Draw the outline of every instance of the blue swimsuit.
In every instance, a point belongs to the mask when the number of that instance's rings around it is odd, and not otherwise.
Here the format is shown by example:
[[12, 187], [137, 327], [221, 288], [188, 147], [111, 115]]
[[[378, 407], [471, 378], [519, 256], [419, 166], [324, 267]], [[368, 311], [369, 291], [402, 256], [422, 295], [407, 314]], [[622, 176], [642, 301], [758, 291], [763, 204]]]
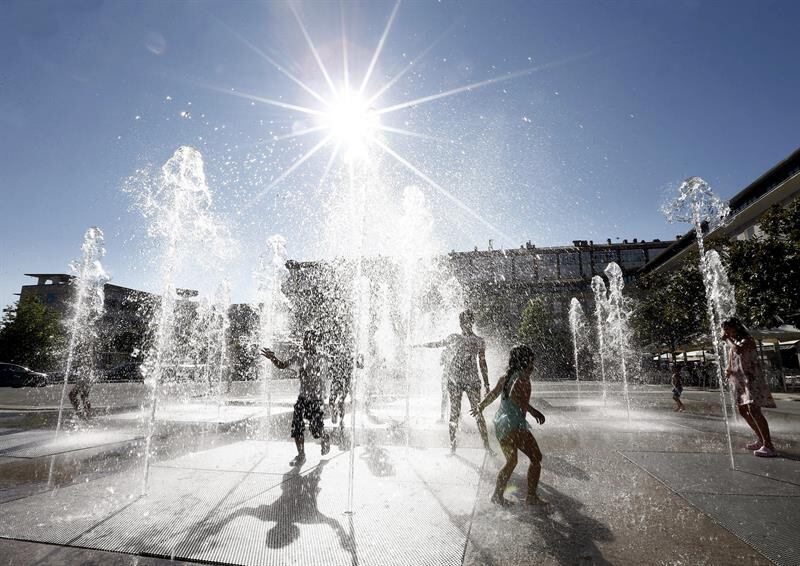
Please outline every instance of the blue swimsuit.
[[508, 434], [514, 430], [530, 430], [530, 427], [526, 420], [526, 411], [523, 411], [510, 397], [510, 391], [514, 384], [520, 376], [518, 372], [507, 379], [502, 391], [500, 407], [494, 417], [495, 431], [498, 440], [502, 441]]

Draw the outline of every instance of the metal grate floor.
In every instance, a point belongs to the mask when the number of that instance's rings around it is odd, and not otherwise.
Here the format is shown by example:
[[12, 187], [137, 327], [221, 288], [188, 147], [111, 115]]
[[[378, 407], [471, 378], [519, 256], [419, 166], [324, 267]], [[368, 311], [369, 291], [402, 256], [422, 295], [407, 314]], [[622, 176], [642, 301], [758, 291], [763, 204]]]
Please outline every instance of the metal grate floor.
[[346, 515], [349, 453], [336, 451], [322, 460], [316, 446], [308, 446], [309, 460], [302, 469], [290, 469], [287, 463], [295, 448], [291, 443], [245, 441], [164, 462], [152, 468], [149, 495], [139, 497], [140, 475], [125, 473], [0, 505], [0, 536], [123, 552], [236, 564], [413, 564], [461, 564], [484, 451], [462, 449], [462, 458], [448, 458], [444, 450], [422, 450], [371, 446], [357, 449], [355, 456], [354, 514]]

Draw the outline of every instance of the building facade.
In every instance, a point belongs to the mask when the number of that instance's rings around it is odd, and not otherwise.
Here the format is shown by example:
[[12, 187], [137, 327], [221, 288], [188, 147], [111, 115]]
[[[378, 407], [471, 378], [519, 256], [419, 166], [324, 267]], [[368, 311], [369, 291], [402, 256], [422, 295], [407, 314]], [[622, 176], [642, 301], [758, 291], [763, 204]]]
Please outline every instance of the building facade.
[[[773, 206], [784, 206], [800, 196], [800, 149], [798, 149], [734, 196], [729, 201], [730, 213], [725, 223], [709, 233], [707, 237], [742, 240], [757, 238], [760, 234], [759, 223], [764, 214]], [[641, 274], [671, 271], [678, 267], [690, 251], [696, 249], [696, 237], [693, 229], [680, 237], [661, 254], [649, 262], [643, 268]]]

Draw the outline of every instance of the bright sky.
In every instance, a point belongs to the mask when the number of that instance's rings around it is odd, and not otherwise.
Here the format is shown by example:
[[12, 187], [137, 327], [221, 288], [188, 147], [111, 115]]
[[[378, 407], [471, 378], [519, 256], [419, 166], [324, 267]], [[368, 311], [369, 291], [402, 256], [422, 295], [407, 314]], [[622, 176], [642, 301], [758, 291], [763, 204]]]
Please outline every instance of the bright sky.
[[[380, 142], [438, 186], [434, 187], [376, 145], [371, 149], [389, 201], [399, 201], [406, 185], [422, 188], [434, 220], [433, 229], [437, 250], [485, 248], [491, 237], [495, 247], [516, 247], [528, 240], [542, 246], [568, 243], [575, 239], [670, 238], [687, 227], [667, 225], [657, 208], [686, 176], [702, 175], [721, 197], [730, 197], [797, 148], [800, 128], [797, 27], [799, 2], [677, 1], [524, 1], [516, 2], [405, 2], [400, 5], [364, 93], [374, 93], [414, 62], [370, 108], [374, 111], [521, 71], [527, 74], [380, 114], [380, 125], [417, 134], [378, 131]], [[330, 101], [331, 91], [288, 3], [71, 0], [56, 2], [4, 2], [0, 27], [0, 211], [0, 301], [7, 305], [25, 281], [23, 272], [63, 272], [78, 253], [84, 231], [94, 224], [105, 230], [108, 253], [105, 263], [116, 284], [157, 291], [156, 271], [145, 240], [146, 223], [121, 188], [138, 169], [161, 166], [180, 144], [195, 145], [203, 154], [216, 215], [229, 226], [239, 244], [236, 259], [225, 267], [236, 301], [252, 296], [251, 269], [270, 234], [286, 236], [290, 258], [312, 259], [321, 255], [328, 198], [340, 178], [334, 174], [319, 186], [333, 144], [325, 146], [275, 186], [273, 181], [330, 132], [324, 130], [287, 138], [319, 124], [315, 115], [229, 94], [233, 91], [316, 110], [323, 106], [310, 92]], [[344, 45], [351, 84], [360, 85], [396, 4], [377, 2], [297, 2], [297, 11], [335, 88], [344, 84]], [[196, 281], [177, 281], [181, 287], [204, 287]], [[465, 205], [456, 207], [445, 191]]]

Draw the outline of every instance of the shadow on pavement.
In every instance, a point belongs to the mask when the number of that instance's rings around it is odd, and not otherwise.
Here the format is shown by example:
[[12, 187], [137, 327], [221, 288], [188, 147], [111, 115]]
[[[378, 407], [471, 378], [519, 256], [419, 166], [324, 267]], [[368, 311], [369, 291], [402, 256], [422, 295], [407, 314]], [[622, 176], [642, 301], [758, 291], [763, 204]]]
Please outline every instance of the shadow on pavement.
[[268, 548], [279, 549], [287, 546], [298, 540], [301, 534], [298, 524], [319, 524], [328, 525], [338, 537], [341, 547], [351, 555], [354, 562], [356, 561], [352, 534], [348, 534], [338, 521], [321, 513], [318, 508], [317, 499], [322, 472], [328, 461], [323, 459], [314, 469], [305, 475], [301, 474], [299, 468], [294, 468], [282, 476], [281, 495], [272, 503], [238, 508], [233, 512], [221, 519], [208, 518], [207, 523], [180, 546], [193, 541], [203, 548], [215, 548], [222, 543], [217, 537], [227, 525], [242, 517], [254, 517], [263, 522], [274, 523], [266, 534], [265, 544]]
[[[539, 484], [539, 493], [548, 504], [547, 509], [532, 509], [524, 505], [517, 505], [511, 509], [518, 520], [534, 527], [540, 535], [550, 554], [554, 556], [559, 564], [570, 564], [602, 566], [612, 564], [604, 559], [596, 543], [613, 540], [613, 534], [605, 524], [581, 512], [582, 503], [550, 486]], [[526, 485], [517, 485], [522, 491], [526, 490]], [[523, 483], [516, 478], [518, 484]]]
[[542, 468], [547, 471], [560, 476], [586, 481], [592, 478], [583, 469], [571, 463], [566, 459], [550, 455], [545, 455], [542, 459]]

